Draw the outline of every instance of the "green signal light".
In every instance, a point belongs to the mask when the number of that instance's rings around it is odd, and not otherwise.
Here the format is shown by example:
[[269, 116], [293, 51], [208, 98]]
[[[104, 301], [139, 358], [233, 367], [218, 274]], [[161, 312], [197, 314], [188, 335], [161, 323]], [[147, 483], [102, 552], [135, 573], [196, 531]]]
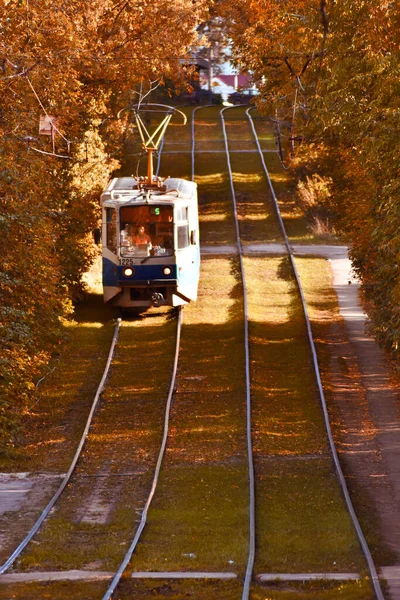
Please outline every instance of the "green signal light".
[[156, 207], [158, 208], [155, 208], [155, 213], [156, 215], [160, 215], [160, 208]]

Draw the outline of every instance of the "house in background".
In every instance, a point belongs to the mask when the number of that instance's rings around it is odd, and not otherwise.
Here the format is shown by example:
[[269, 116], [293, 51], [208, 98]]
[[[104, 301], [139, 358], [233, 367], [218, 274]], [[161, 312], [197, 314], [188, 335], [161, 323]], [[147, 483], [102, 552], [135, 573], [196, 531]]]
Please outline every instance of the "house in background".
[[182, 59], [182, 63], [194, 65], [196, 69], [198, 78], [192, 82], [193, 92], [188, 94], [182, 94], [181, 97], [186, 101], [197, 103], [206, 101], [213, 102], [213, 97], [219, 96], [223, 102], [228, 101], [233, 104], [247, 103], [258, 92], [249, 75], [235, 73], [233, 65], [227, 59], [224, 63], [216, 60], [208, 60], [194, 53], [187, 59]]
[[200, 76], [200, 84], [202, 89], [206, 90], [210, 90], [210, 85], [211, 84], [212, 93], [221, 95], [223, 101], [227, 101], [231, 98], [235, 98], [235, 92], [238, 96], [254, 96], [257, 92], [256, 88], [253, 84], [249, 75], [237, 74], [233, 73], [229, 74], [223, 74], [213, 75], [210, 82], [208, 76], [208, 73], [203, 72]]

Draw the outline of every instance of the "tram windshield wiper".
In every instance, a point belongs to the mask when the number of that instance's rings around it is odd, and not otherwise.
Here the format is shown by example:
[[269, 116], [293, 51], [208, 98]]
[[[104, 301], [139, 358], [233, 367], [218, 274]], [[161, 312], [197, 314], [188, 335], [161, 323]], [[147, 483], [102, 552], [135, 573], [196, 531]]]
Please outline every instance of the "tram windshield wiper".
[[141, 262], [141, 264], [145, 263], [145, 262], [151, 258], [152, 258], [150, 254], [149, 256], [145, 257]]

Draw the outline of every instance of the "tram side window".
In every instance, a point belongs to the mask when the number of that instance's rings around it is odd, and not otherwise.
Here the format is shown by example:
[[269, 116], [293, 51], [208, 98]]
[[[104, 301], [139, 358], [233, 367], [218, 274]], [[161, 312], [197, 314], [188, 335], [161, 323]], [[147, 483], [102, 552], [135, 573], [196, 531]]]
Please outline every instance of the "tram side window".
[[187, 221], [188, 219], [188, 208], [185, 206], [180, 206], [182, 207], [178, 207], [176, 213], [176, 217], [178, 221]]
[[184, 225], [179, 225], [177, 229], [178, 245], [178, 249], [180, 249], [185, 248], [189, 246], [189, 234], [188, 225], [186, 224]]
[[107, 238], [106, 240], [107, 248], [116, 253], [117, 249], [117, 225], [116, 210], [112, 208], [106, 208], [106, 228]]

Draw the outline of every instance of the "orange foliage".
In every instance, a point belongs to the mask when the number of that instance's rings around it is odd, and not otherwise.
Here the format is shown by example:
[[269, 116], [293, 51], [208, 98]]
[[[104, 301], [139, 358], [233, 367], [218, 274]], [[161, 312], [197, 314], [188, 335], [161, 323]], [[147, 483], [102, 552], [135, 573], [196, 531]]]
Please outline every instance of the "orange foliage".
[[[59, 319], [70, 312], [71, 301], [93, 256], [91, 232], [98, 222], [98, 194], [118, 164], [115, 158], [124, 129], [116, 123], [116, 114], [136, 97], [133, 92], [144, 81], [169, 80], [172, 86], [184, 85], [185, 73], [180, 61], [187, 53], [196, 36], [195, 28], [206, 2], [158, 0], [99, 0], [95, 2], [42, 0], [6, 0], [0, 7], [0, 59], [0, 139], [2, 158], [0, 173], [1, 202], [0, 225], [0, 336], [2, 340], [0, 367], [0, 449], [10, 443], [17, 413], [29, 403], [35, 380], [59, 341]], [[46, 114], [57, 118], [53, 146], [51, 138], [38, 135], [40, 117]]]

